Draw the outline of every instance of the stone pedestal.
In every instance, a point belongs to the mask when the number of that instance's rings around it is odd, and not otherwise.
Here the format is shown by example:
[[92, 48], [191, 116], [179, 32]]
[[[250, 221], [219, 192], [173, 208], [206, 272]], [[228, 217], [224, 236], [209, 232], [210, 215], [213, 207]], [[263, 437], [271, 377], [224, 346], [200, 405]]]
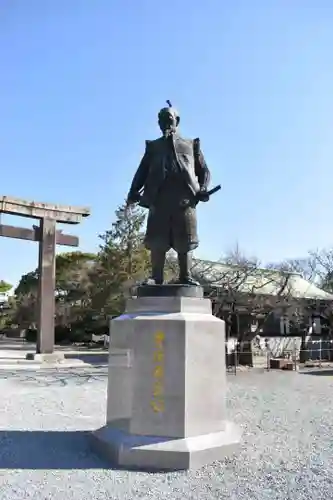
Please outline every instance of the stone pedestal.
[[[33, 366], [44, 368], [67, 368], [81, 366], [85, 365], [84, 361], [80, 359], [66, 358], [63, 352], [56, 352], [51, 353], [47, 354], [35, 353], [30, 352], [26, 354], [25, 361], [26, 361], [25, 365], [26, 367]], [[19, 362], [22, 366], [23, 360]]]
[[28, 352], [26, 356], [26, 359], [32, 361], [37, 361], [43, 363], [64, 363], [65, 361], [65, 357], [63, 352], [55, 352], [46, 354], [36, 353], [32, 353]]
[[133, 468], [169, 470], [194, 468], [221, 459], [232, 451], [239, 442], [241, 435], [239, 430], [233, 423], [226, 421], [226, 383], [224, 322], [212, 315], [210, 300], [195, 296], [182, 297], [179, 291], [172, 297], [168, 288], [169, 296], [143, 296], [128, 300], [125, 314], [111, 321], [107, 414], [107, 425], [93, 433], [94, 448], [118, 465]]

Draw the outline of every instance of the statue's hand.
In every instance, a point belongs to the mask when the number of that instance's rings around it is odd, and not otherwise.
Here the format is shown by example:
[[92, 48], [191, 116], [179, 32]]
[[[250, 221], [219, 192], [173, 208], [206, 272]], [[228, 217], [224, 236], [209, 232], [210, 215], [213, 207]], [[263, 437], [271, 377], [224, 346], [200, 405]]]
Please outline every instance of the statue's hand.
[[127, 205], [131, 205], [139, 202], [141, 198], [141, 195], [137, 192], [130, 192], [127, 198]]
[[206, 188], [202, 187], [197, 195], [197, 197], [198, 201], [202, 202], [206, 202], [209, 201], [209, 197], [210, 198]]

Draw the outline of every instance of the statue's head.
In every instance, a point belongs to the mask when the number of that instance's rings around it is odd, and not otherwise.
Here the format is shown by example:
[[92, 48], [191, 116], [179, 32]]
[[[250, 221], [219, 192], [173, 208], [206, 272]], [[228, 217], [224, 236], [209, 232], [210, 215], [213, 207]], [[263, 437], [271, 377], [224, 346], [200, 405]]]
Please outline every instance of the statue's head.
[[177, 110], [171, 105], [170, 101], [167, 101], [168, 106], [161, 109], [158, 114], [158, 123], [161, 130], [164, 135], [175, 132], [179, 124], [180, 118]]

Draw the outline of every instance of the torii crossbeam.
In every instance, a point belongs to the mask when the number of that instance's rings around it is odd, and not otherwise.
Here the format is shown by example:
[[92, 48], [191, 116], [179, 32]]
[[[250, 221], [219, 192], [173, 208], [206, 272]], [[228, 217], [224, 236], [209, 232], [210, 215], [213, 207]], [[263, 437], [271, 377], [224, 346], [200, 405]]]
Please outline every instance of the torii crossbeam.
[[47, 203], [43, 203], [3, 196], [0, 200], [0, 213], [20, 216], [39, 220], [39, 225], [30, 229], [0, 224], [0, 236], [39, 242], [39, 260], [38, 264], [39, 274], [38, 299], [38, 329], [36, 350], [37, 354], [43, 355], [43, 359], [49, 355], [53, 355], [54, 351], [55, 283], [55, 267], [56, 245], [62, 245], [76, 247], [80, 244], [77, 236], [68, 235], [56, 230], [56, 223], [79, 224], [83, 218], [90, 215], [90, 209], [86, 207], [79, 207], [58, 205]]

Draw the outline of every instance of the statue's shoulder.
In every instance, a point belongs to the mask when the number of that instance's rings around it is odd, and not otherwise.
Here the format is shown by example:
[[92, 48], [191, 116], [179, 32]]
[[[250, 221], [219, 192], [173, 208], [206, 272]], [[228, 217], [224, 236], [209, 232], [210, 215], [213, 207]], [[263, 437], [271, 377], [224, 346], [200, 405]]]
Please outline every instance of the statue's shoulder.
[[187, 144], [190, 145], [193, 143], [193, 140], [189, 138], [181, 136], [177, 135], [179, 136], [176, 136], [176, 138], [177, 140]]
[[146, 151], [148, 151], [155, 148], [156, 146], [157, 148], [162, 140], [162, 138], [156, 138], [158, 139], [149, 140], [145, 140]]
[[200, 144], [200, 140], [201, 139], [197, 138], [192, 139], [184, 137], [178, 135], [177, 137], [179, 141], [181, 141], [188, 144], [189, 145], [193, 145], [195, 146]]
[[[177, 134], [176, 136], [175, 134], [175, 141], [179, 143], [181, 143], [188, 146], [188, 147], [193, 148], [196, 153], [200, 150], [200, 140], [201, 139], [197, 138], [192, 139], [183, 137]], [[147, 151], [157, 148], [164, 142], [164, 138], [163, 137], [159, 137], [159, 138], [151, 140], [146, 140], [145, 142]]]
[[200, 151], [200, 139], [198, 138], [191, 139], [182, 137], [181, 136], [177, 136], [178, 142], [190, 148], [194, 151], [194, 154], [198, 154]]
[[159, 138], [148, 140], [145, 141], [146, 145], [153, 145], [158, 144], [162, 142], [164, 138], [163, 137], [159, 137]]

